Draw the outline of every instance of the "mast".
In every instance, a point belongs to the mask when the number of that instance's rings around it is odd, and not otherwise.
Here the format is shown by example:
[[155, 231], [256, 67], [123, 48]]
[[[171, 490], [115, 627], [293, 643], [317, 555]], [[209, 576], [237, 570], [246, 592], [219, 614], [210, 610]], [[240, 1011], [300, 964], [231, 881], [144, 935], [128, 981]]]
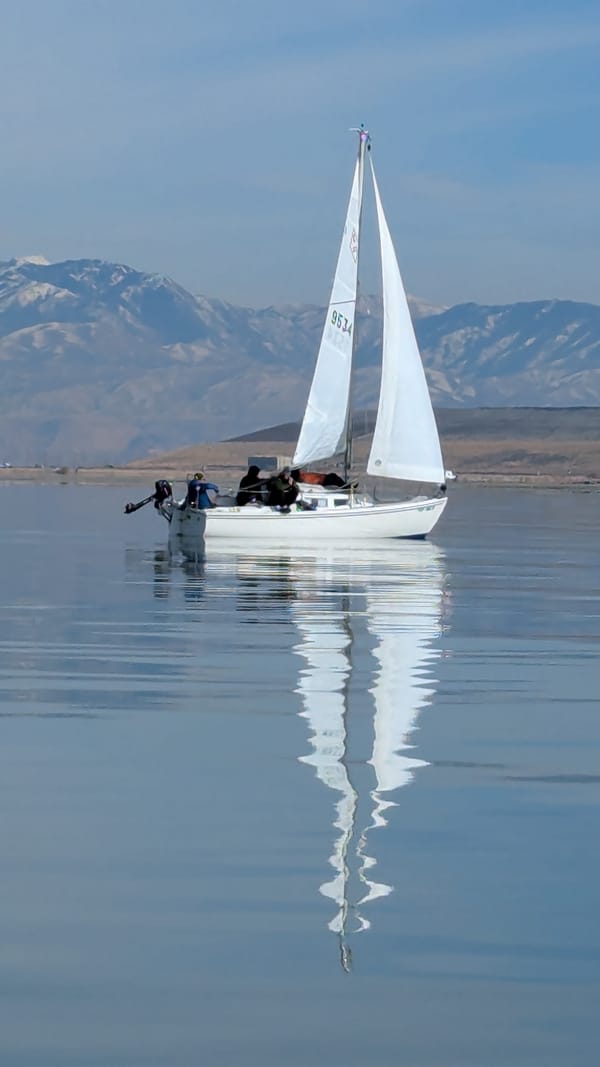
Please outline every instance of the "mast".
[[358, 312], [359, 274], [360, 240], [362, 217], [364, 163], [365, 151], [370, 151], [371, 142], [369, 133], [361, 122], [360, 128], [351, 128], [351, 132], [358, 133], [358, 159], [359, 187], [361, 191], [361, 196], [359, 214], [359, 239], [357, 251], [357, 280], [354, 327], [352, 334], [352, 344], [350, 378], [349, 399], [346, 421], [344, 461], [344, 482], [348, 484], [352, 462], [352, 384], [354, 363], [356, 347], [356, 333]]

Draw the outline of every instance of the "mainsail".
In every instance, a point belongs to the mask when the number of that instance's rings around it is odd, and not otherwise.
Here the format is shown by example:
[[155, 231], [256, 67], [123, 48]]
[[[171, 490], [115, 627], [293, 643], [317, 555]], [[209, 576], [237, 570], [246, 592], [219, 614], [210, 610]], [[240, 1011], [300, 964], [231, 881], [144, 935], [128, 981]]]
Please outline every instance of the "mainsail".
[[359, 238], [363, 187], [364, 140], [361, 140], [333, 285], [311, 388], [293, 461], [295, 466], [303, 466], [319, 460], [331, 457], [344, 449], [348, 416], [352, 364], [353, 338], [357, 295]]
[[384, 315], [382, 369], [377, 419], [367, 467], [368, 474], [423, 483], [444, 483], [445, 475], [438, 433], [425, 376], [394, 248], [382, 205], [373, 165], [370, 158], [378, 221], [381, 253]]

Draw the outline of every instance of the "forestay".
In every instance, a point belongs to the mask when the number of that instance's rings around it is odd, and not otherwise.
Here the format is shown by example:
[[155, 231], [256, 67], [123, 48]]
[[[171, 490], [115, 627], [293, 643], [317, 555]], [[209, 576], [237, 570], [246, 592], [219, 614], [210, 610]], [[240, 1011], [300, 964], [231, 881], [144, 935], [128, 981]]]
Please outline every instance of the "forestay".
[[357, 295], [359, 238], [363, 183], [363, 157], [361, 152], [356, 164], [350, 198], [335, 276], [310, 392], [299, 438], [293, 460], [294, 466], [303, 466], [315, 461], [331, 457], [344, 449], [349, 406], [354, 327]]
[[368, 474], [423, 483], [443, 483], [445, 477], [438, 432], [406, 297], [392, 241], [384, 213], [373, 166], [370, 159], [375, 196], [381, 249], [384, 316], [382, 370], [378, 413], [367, 469]]

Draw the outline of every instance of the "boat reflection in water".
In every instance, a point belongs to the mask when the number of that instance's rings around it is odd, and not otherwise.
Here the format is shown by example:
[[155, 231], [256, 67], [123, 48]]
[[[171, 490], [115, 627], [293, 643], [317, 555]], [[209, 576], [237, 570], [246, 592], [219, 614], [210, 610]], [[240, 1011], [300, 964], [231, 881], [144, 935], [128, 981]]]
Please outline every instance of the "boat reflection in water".
[[[333, 849], [329, 859], [334, 874], [320, 885], [321, 893], [332, 900], [336, 908], [328, 928], [338, 936], [341, 962], [347, 972], [352, 964], [349, 935], [370, 928], [369, 905], [392, 892], [393, 886], [375, 878], [377, 835], [370, 832], [388, 825], [388, 810], [397, 803], [393, 793], [410, 782], [415, 771], [427, 763], [411, 755], [412, 736], [420, 710], [432, 700], [434, 682], [432, 667], [441, 650], [433, 644], [441, 634], [443, 595], [443, 557], [435, 546], [422, 544], [371, 549], [364, 559], [337, 554], [331, 563], [315, 562], [313, 578], [321, 593], [316, 599], [296, 600], [290, 607], [301, 639], [294, 650], [303, 661], [298, 688], [310, 733], [311, 752], [300, 759], [313, 767], [319, 780], [336, 794]], [[356, 662], [366, 659], [367, 681], [352, 682]], [[365, 775], [366, 764], [370, 772], [370, 782]]]
[[[266, 602], [290, 617], [299, 639], [291, 651], [300, 659], [296, 690], [308, 728], [311, 751], [297, 758], [314, 769], [318, 780], [335, 794], [330, 862], [334, 875], [321, 883], [319, 891], [333, 902], [334, 912], [327, 925], [338, 936], [341, 965], [348, 972], [352, 962], [350, 936], [370, 929], [371, 904], [393, 892], [393, 886], [375, 876], [377, 833], [388, 825], [389, 809], [398, 804], [397, 791], [410, 783], [416, 771], [428, 764], [412, 753], [419, 712], [432, 701], [435, 683], [433, 665], [442, 652], [440, 638], [445, 604], [443, 553], [430, 542], [378, 542], [365, 547], [282, 550], [251, 548], [239, 542], [221, 543], [218, 552], [211, 553], [208, 568], [236, 567], [240, 612], [264, 614]], [[186, 566], [204, 566], [190, 551]]]

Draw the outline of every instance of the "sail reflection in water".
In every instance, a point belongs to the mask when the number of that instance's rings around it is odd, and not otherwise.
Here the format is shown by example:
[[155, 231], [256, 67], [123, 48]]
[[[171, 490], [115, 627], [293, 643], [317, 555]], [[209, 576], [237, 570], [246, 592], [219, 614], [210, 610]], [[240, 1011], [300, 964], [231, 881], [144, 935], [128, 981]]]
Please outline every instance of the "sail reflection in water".
[[[318, 555], [310, 548], [274, 553], [272, 547], [249, 546], [233, 541], [211, 556], [208, 571], [230, 570], [233, 557], [238, 580], [239, 610], [248, 614], [251, 622], [264, 617], [265, 597], [290, 619], [299, 639], [292, 649], [300, 661], [296, 690], [303, 704], [300, 713], [308, 725], [311, 751], [298, 757], [300, 761], [313, 767], [319, 780], [335, 795], [331, 823], [332, 849], [329, 859], [333, 874], [320, 885], [320, 892], [332, 901], [335, 908], [327, 926], [338, 936], [342, 966], [349, 971], [352, 962], [348, 936], [369, 929], [373, 902], [392, 893], [393, 886], [375, 876], [378, 833], [388, 825], [389, 809], [397, 805], [396, 791], [410, 782], [416, 770], [427, 765], [411, 753], [419, 711], [433, 699], [434, 687], [433, 665], [441, 653], [440, 638], [445, 601], [443, 553], [429, 542], [372, 542], [365, 550], [320, 547]], [[190, 552], [183, 566], [202, 597], [206, 562]]]
[[[344, 558], [340, 552], [331, 563], [315, 561], [314, 577], [322, 594], [318, 598], [297, 601], [290, 606], [301, 638], [294, 651], [304, 660], [297, 689], [303, 704], [302, 716], [308, 721], [312, 751], [300, 760], [314, 767], [319, 780], [336, 794], [333, 850], [329, 860], [335, 875], [320, 886], [320, 891], [335, 903], [336, 910], [328, 925], [339, 937], [342, 966], [348, 971], [352, 963], [348, 935], [369, 929], [368, 904], [392, 892], [393, 886], [374, 878], [376, 837], [369, 832], [387, 826], [389, 809], [397, 803], [392, 793], [411, 781], [415, 770], [427, 764], [409, 754], [419, 711], [430, 702], [434, 691], [433, 664], [441, 651], [433, 644], [441, 633], [443, 594], [443, 559], [438, 549], [429, 544], [370, 549], [368, 559]], [[354, 659], [368, 652], [370, 676], [367, 749], [353, 751], [352, 739], [362, 731], [353, 719], [354, 705], [364, 698], [364, 689], [352, 686]], [[361, 765], [371, 767], [370, 783], [357, 786]]]

